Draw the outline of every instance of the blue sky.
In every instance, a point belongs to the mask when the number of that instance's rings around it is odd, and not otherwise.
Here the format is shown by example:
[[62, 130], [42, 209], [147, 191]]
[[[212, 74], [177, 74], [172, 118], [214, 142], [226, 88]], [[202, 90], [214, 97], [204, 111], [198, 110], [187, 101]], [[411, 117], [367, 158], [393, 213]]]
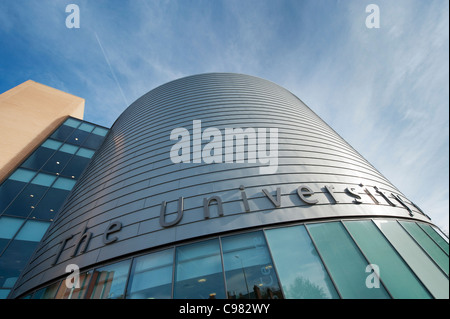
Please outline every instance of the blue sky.
[[[449, 215], [449, 2], [445, 0], [425, 1], [335, 0], [178, 0], [166, 1], [144, 0], [80, 0], [62, 1], [1, 0], [0, 5], [0, 93], [30, 79], [86, 99], [85, 120], [109, 127], [125, 108], [143, 94], [164, 83], [188, 75], [209, 72], [238, 72], [265, 78], [287, 88], [307, 104], [407, 196], [431, 216], [433, 221], [448, 233]], [[66, 28], [66, 6], [72, 3], [80, 7], [80, 29]], [[365, 7], [372, 3], [378, 5], [380, 12], [380, 28], [367, 28]]]

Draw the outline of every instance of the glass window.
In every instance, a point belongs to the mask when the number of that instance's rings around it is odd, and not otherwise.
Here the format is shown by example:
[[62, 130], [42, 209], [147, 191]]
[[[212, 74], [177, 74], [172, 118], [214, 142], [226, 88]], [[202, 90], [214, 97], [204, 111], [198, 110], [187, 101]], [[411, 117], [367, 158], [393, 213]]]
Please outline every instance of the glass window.
[[104, 128], [98, 127], [96, 127], [92, 133], [100, 136], [106, 136], [109, 130]]
[[56, 178], [56, 176], [51, 175], [43, 173], [39, 173], [33, 180], [31, 183], [37, 185], [45, 186], [48, 187], [53, 183]]
[[340, 293], [343, 298], [358, 299], [367, 299], [390, 298], [384, 287], [380, 284], [380, 288], [369, 288], [365, 285], [368, 274], [366, 270], [368, 263], [340, 222], [327, 222], [318, 224], [310, 224], [306, 226], [324, 262]]
[[81, 145], [84, 141], [89, 135], [89, 133], [85, 131], [79, 129], [75, 129], [66, 141], [67, 142], [76, 145]]
[[28, 184], [24, 190], [19, 194], [11, 204], [5, 211], [4, 214], [15, 216], [27, 217], [31, 211], [35, 208], [39, 201], [45, 193], [47, 191], [48, 187], [32, 184]]
[[10, 292], [10, 289], [0, 289], [0, 299], [6, 299]]
[[92, 294], [90, 297], [92, 299], [124, 299], [125, 288], [130, 268], [131, 260], [126, 260], [111, 265], [100, 268], [95, 270], [93, 274], [92, 280], [94, 284]]
[[82, 145], [85, 147], [91, 148], [94, 149], [98, 149], [102, 143], [105, 137], [94, 134], [90, 134], [88, 138], [86, 139]]
[[73, 118], [68, 118], [63, 124], [68, 126], [70, 127], [77, 128], [80, 124], [82, 122]]
[[0, 214], [7, 207], [27, 184], [26, 183], [8, 179], [0, 186]]
[[74, 179], [79, 179], [79, 178], [84, 170], [87, 166], [90, 161], [90, 158], [83, 157], [79, 156], [74, 156], [70, 161], [68, 164], [61, 173], [61, 175], [70, 177]]
[[400, 223], [406, 230], [416, 241], [425, 251], [438, 265], [448, 276], [449, 273], [449, 258], [445, 253], [416, 223], [412, 222], [401, 221]]
[[304, 226], [295, 226], [289, 227], [273, 229], [265, 231], [270, 249], [283, 289], [286, 298], [295, 299], [321, 299], [340, 298], [322, 262], [319, 257], [315, 248]]
[[49, 222], [37, 221], [32, 220], [28, 220], [25, 224], [21, 229], [15, 238], [15, 240], [20, 240], [27, 241], [38, 242], [41, 240], [50, 224]]
[[76, 180], [66, 178], [62, 177], [59, 177], [53, 185], [52, 188], [63, 189], [61, 190], [66, 190], [70, 191], [76, 183]]
[[47, 140], [20, 166], [24, 167], [37, 170], [38, 170], [46, 163], [60, 146], [63, 143], [57, 141]]
[[426, 289], [383, 235], [372, 221], [345, 221], [345, 225], [371, 264], [378, 265], [380, 272], [380, 277], [386, 287], [394, 298], [405, 299], [410, 298], [417, 299], [432, 298]]
[[375, 220], [376, 224], [398, 252], [419, 278], [435, 298], [449, 298], [449, 282], [447, 277], [432, 261], [425, 253], [396, 221], [379, 220]]
[[25, 220], [20, 218], [16, 218], [4, 216], [0, 217], [0, 255], [9, 242], [15, 235], [19, 228], [21, 227]]
[[45, 195], [30, 214], [31, 219], [32, 218], [40, 219], [52, 221], [59, 210], [64, 202], [70, 191], [53, 188], [50, 188]]
[[127, 299], [170, 299], [172, 294], [172, 278], [174, 257], [174, 253], [173, 249], [162, 251], [135, 258], [133, 262], [127, 293]]
[[0, 258], [0, 288], [12, 288], [20, 274], [28, 263], [29, 258], [30, 258], [37, 246], [39, 242], [17, 240], [13, 240], [6, 249], [2, 256]]
[[57, 282], [47, 287], [41, 289], [37, 291], [33, 294], [32, 299], [51, 299], [55, 298], [56, 293], [60, 285], [60, 282]]
[[224, 265], [226, 280], [228, 298], [235, 299], [274, 299], [283, 298], [278, 282], [274, 267], [262, 232], [253, 232], [244, 234], [227, 237], [222, 238], [222, 244]]
[[69, 125], [64, 125], [66, 124], [62, 125], [51, 135], [52, 140], [53, 139], [59, 140], [61, 141], [65, 141], [70, 135], [74, 130], [75, 128]]
[[35, 176], [36, 172], [24, 169], [19, 168], [8, 178], [11, 180], [18, 181], [22, 182], [27, 183]]
[[[79, 288], [75, 288], [75, 284], [73, 281], [73, 276], [69, 276], [61, 282], [61, 284], [54, 298], [57, 299], [84, 299], [88, 289], [91, 277], [92, 277], [92, 272], [84, 272], [79, 275], [79, 280], [78, 284], [80, 285]], [[69, 279], [69, 282], [66, 281]]]
[[175, 280], [174, 295], [174, 299], [221, 299], [225, 298], [225, 292], [219, 243], [218, 238], [189, 245], [177, 247], [176, 252]]
[[90, 133], [94, 128], [95, 126], [91, 124], [85, 123], [85, 122], [83, 123], [77, 128], [83, 131], [88, 132]]
[[448, 239], [443, 233], [442, 235], [438, 232], [437, 232], [435, 228], [430, 226], [430, 225], [419, 223], [418, 225], [439, 245], [445, 252], [448, 256], [449, 254], [449, 246]]
[[95, 151], [88, 149], [84, 148], [80, 148], [76, 154], [77, 156], [82, 157], [89, 159], [94, 155]]
[[3, 239], [9, 239], [13, 238], [17, 231], [23, 223], [25, 219], [2, 216], [1, 218], [0, 216], [0, 238]]

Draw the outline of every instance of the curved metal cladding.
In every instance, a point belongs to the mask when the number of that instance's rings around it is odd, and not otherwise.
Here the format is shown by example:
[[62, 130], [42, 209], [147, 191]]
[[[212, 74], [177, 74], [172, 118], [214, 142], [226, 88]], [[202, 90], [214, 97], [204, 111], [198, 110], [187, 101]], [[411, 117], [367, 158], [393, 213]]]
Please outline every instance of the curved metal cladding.
[[[384, 216], [410, 218], [429, 222], [428, 218], [357, 152], [300, 100], [290, 92], [272, 82], [246, 75], [214, 73], [191, 76], [173, 81], [148, 92], [132, 104], [116, 121], [102, 146], [75, 187], [59, 216], [47, 233], [15, 289], [16, 296], [65, 274], [67, 264], [75, 264], [83, 268], [147, 249], [218, 233], [281, 223], [330, 218]], [[246, 134], [243, 163], [239, 163], [237, 139], [231, 149], [235, 156], [230, 160], [226, 140], [233, 133], [238, 137], [238, 127]], [[212, 155], [216, 156], [216, 163], [210, 163]]]

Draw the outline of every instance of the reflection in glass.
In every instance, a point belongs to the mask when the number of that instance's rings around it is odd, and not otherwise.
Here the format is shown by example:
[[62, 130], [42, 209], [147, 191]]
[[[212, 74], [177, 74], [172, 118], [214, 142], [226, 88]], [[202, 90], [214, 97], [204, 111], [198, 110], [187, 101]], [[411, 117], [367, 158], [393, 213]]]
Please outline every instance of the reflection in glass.
[[324, 267], [313, 244], [306, 231], [304, 226], [295, 226], [282, 228], [266, 230], [266, 234], [271, 252], [282, 284], [285, 297], [293, 299], [321, 299], [340, 298]]
[[55, 299], [84, 299], [89, 286], [90, 280], [92, 276], [92, 272], [86, 272], [79, 275], [79, 288], [76, 288], [74, 280], [75, 280], [75, 276], [69, 276], [61, 282], [59, 289], [56, 294]]
[[267, 248], [262, 231], [222, 238], [222, 246], [228, 298], [235, 299], [272, 299], [283, 298], [280, 289], [274, 267]]
[[104, 267], [95, 270], [93, 274], [92, 280], [94, 284], [92, 293], [90, 296], [91, 299], [123, 299], [128, 275], [130, 267], [131, 260], [127, 260], [120, 262]]
[[27, 217], [31, 211], [31, 210], [35, 208], [42, 196], [44, 195], [48, 188], [44, 186], [36, 185], [32, 184], [28, 184], [28, 185], [17, 197], [5, 211], [5, 214], [16, 216]]
[[220, 254], [219, 239], [214, 239], [189, 245], [177, 247], [176, 252], [176, 263], [175, 276], [174, 299], [221, 299], [225, 298], [225, 292], [223, 275]]
[[394, 298], [405, 299], [429, 299], [431, 296], [422, 284], [404, 261], [372, 221], [368, 220], [362, 221], [345, 221], [344, 224], [360, 248], [371, 264], [377, 264], [380, 270], [380, 277], [386, 287]]
[[127, 299], [170, 299], [172, 294], [172, 283], [173, 261], [173, 249], [163, 251], [154, 253], [136, 258], [133, 262], [132, 268], [127, 291]]
[[33, 294], [32, 299], [54, 299], [57, 291], [60, 285], [60, 283], [59, 281], [47, 287], [41, 289], [37, 291]]
[[343, 298], [358, 299], [377, 299], [390, 298], [381, 282], [378, 289], [371, 289], [366, 286], [367, 275], [366, 270], [368, 263], [341, 223], [339, 222], [325, 222], [327, 223], [310, 224], [306, 226], [330, 274], [340, 293]]

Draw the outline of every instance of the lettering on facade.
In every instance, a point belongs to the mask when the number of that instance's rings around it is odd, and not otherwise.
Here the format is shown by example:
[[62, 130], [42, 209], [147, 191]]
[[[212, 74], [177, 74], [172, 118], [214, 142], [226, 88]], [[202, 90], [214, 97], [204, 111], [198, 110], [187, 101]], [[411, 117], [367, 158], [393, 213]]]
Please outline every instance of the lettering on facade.
[[[352, 203], [358, 205], [363, 203], [362, 197], [354, 187], [345, 187], [344, 192], [350, 200], [344, 202], [342, 196], [338, 198], [334, 185], [325, 185], [322, 189], [329, 202], [320, 202], [315, 191], [306, 185], [299, 185], [296, 190], [296, 194], [301, 201], [309, 206], [320, 204], [328, 204], [335, 205]], [[382, 191], [376, 186], [367, 187], [360, 183], [361, 191], [367, 195], [374, 204], [379, 205], [383, 204], [406, 209], [410, 216], [414, 216], [412, 209], [411, 209], [400, 195], [393, 193], [388, 194]], [[52, 265], [56, 265], [67, 243], [75, 237], [73, 249], [70, 256], [73, 257], [86, 253], [93, 234], [86, 225], [78, 237], [71, 234], [63, 238], [59, 244], [59, 248]], [[175, 226], [182, 220], [184, 211], [184, 198], [179, 196], [175, 220], [170, 221], [166, 221], [167, 202], [163, 201], [160, 206], [160, 210], [159, 223], [162, 228], [169, 228]], [[212, 214], [211, 206], [216, 206], [217, 217], [221, 217], [226, 216], [222, 198], [218, 195], [203, 198], [203, 216], [204, 220], [210, 219]], [[123, 227], [121, 221], [113, 221], [108, 225], [103, 234], [102, 241], [104, 245], [109, 245], [115, 243], [120, 238], [116, 235], [121, 231]], [[283, 208], [281, 188], [277, 187], [275, 191], [272, 192], [265, 188], [262, 189], [262, 193], [269, 203], [276, 209]], [[242, 185], [238, 188], [244, 209], [243, 214], [252, 213], [251, 204], [246, 192], [245, 187]], [[419, 207], [412, 202], [407, 203], [414, 207], [423, 215], [430, 219]], [[382, 198], [384, 202], [377, 200], [373, 192], [377, 194]]]

